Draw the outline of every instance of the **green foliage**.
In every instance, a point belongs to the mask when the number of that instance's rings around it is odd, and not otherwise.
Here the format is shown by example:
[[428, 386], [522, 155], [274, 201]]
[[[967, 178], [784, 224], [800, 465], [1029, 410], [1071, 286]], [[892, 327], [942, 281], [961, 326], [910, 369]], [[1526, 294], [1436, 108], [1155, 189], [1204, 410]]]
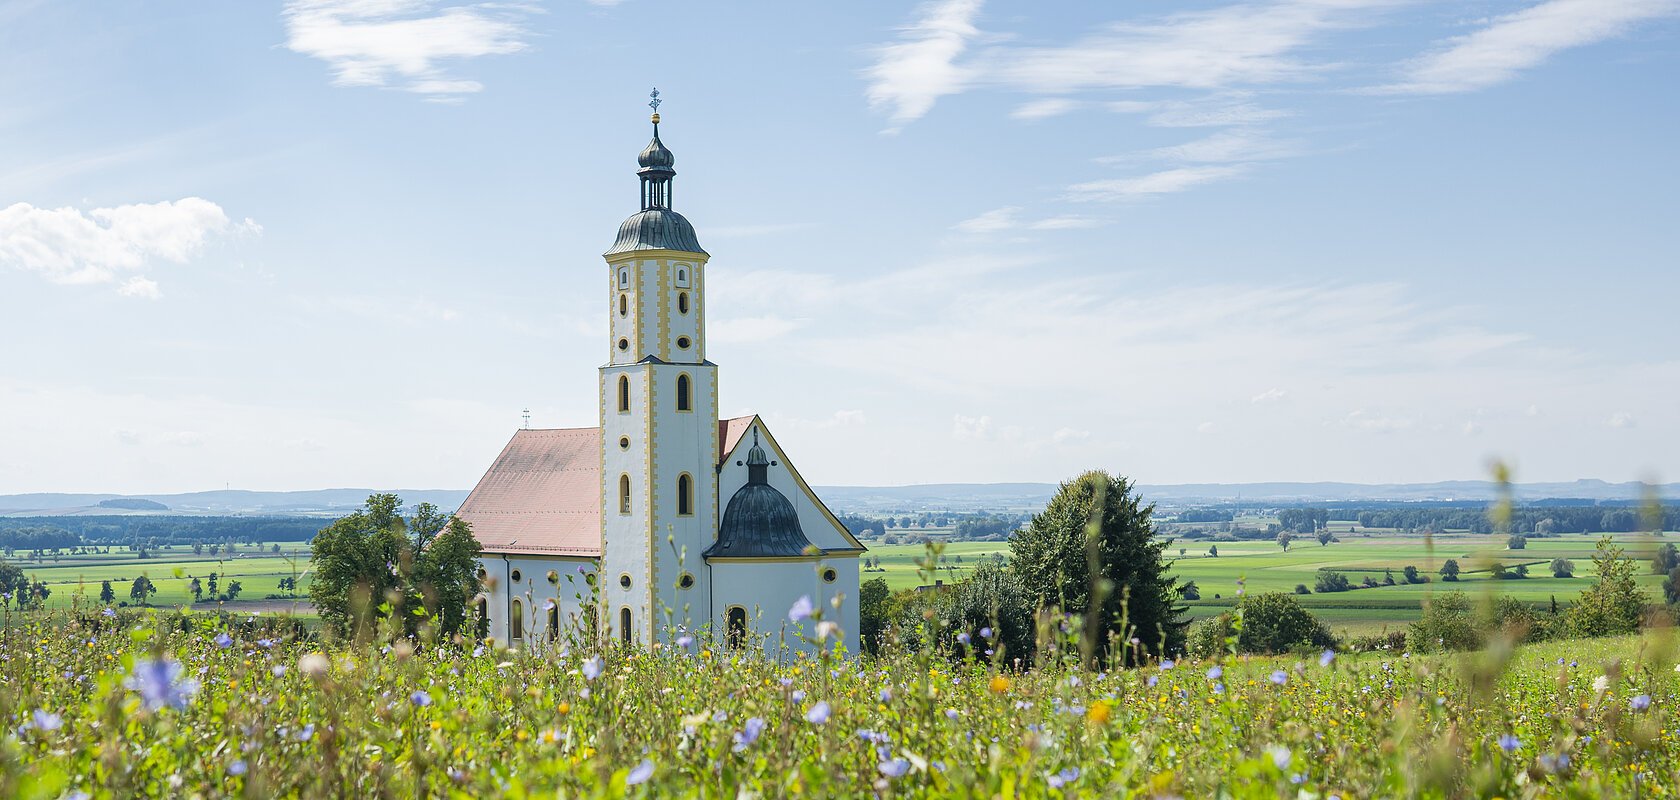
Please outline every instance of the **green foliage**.
[[1527, 545], [1527, 538], [1519, 534], [1513, 534], [1507, 538], [1507, 549], [1516, 550], [1525, 549]]
[[309, 594], [323, 620], [340, 634], [364, 640], [373, 636], [380, 619], [396, 619], [403, 635], [421, 633], [422, 623], [432, 633], [446, 638], [461, 632], [468, 610], [468, 602], [477, 593], [476, 558], [482, 550], [465, 522], [442, 514], [430, 504], [421, 504], [412, 520], [406, 522], [399, 513], [401, 499], [388, 493], [371, 495], [363, 509], [338, 520], [318, 533], [313, 542], [311, 561], [315, 576]]
[[103, 580], [101, 585], [100, 596], [100, 602], [107, 606], [111, 605], [115, 599], [115, 594], [110, 580]]
[[[1234, 636], [1237, 651], [1244, 653], [1284, 653], [1301, 647], [1326, 648], [1334, 646], [1334, 640], [1326, 626], [1303, 607], [1294, 596], [1283, 593], [1268, 593], [1245, 597], [1237, 603], [1233, 611], [1198, 623], [1193, 627], [1189, 636], [1188, 650], [1195, 656], [1209, 657], [1223, 653]], [[1240, 617], [1240, 632], [1235, 624]]]
[[[976, 568], [971, 576], [938, 595], [933, 607], [941, 622], [941, 641], [952, 642], [958, 633], [967, 633], [977, 655], [990, 645], [999, 658], [1031, 663], [1034, 654], [1035, 636], [1033, 606], [1019, 580], [1008, 567], [988, 562]], [[992, 629], [992, 637], [982, 642], [981, 631], [987, 628]]]
[[146, 575], [140, 575], [131, 582], [129, 597], [141, 605], [146, 605], [151, 595], [156, 593], [156, 587]]
[[1460, 573], [1460, 569], [1456, 560], [1452, 559], [1447, 559], [1440, 571], [1443, 581], [1453, 582], [1457, 581]]
[[1667, 575], [1674, 569], [1680, 566], [1680, 550], [1672, 543], [1666, 543], [1657, 551], [1652, 563], [1652, 573], [1662, 575]]
[[1070, 614], [1086, 616], [1088, 629], [1084, 644], [1092, 657], [1106, 648], [1108, 635], [1124, 640], [1136, 637], [1151, 654], [1174, 653], [1182, 646], [1185, 624], [1175, 578], [1169, 573], [1163, 553], [1170, 541], [1153, 537], [1152, 506], [1142, 505], [1129, 480], [1094, 470], [1063, 484], [1043, 512], [1033, 517], [1028, 527], [1012, 535], [1010, 563], [1027, 596], [1040, 608], [1058, 608]]
[[1574, 563], [1568, 559], [1560, 557], [1554, 559], [1550, 565], [1550, 570], [1553, 576], [1557, 578], [1572, 578], [1575, 567]]
[[1199, 588], [1194, 581], [1188, 581], [1180, 586], [1180, 596], [1185, 600], [1201, 600], [1201, 595]]
[[888, 614], [889, 599], [891, 594], [886, 580], [881, 577], [861, 582], [859, 590], [859, 608], [861, 645], [867, 653], [879, 653], [882, 635], [889, 621]]
[[1327, 568], [1321, 568], [1317, 573], [1315, 582], [1314, 591], [1321, 593], [1331, 593], [1348, 591], [1353, 588], [1348, 578], [1343, 574]]
[[1680, 567], [1675, 567], [1666, 576], [1662, 586], [1666, 603], [1671, 604], [1680, 603]]
[[1599, 541], [1593, 560], [1599, 583], [1584, 591], [1565, 613], [1565, 625], [1573, 636], [1598, 636], [1628, 633], [1638, 630], [1643, 616], [1645, 599], [1635, 580], [1636, 563], [1626, 556], [1621, 548], [1613, 544], [1609, 535]]
[[1417, 584], [1422, 582], [1418, 569], [1412, 565], [1406, 565], [1403, 569], [1403, 577], [1406, 584]]

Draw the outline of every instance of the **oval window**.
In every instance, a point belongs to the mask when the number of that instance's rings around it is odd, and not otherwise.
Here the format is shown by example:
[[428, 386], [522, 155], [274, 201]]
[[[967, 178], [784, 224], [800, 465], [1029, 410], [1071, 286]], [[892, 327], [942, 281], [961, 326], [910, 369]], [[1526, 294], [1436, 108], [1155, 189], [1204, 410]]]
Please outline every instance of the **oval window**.
[[510, 577], [511, 581], [518, 582], [522, 580], [522, 575], [521, 570], [515, 569], [511, 571]]
[[617, 348], [621, 351], [627, 351], [629, 346], [628, 338], [621, 338], [617, 344]]
[[689, 310], [689, 294], [686, 292], [681, 292], [678, 296], [678, 309], [680, 313], [687, 314]]
[[679, 580], [679, 587], [683, 589], [690, 589], [694, 586], [695, 580], [693, 575], [685, 572], [681, 576]]
[[627, 450], [630, 445], [630, 441], [628, 437], [622, 437], [619, 441], [619, 445], [621, 449]]
[[822, 573], [822, 579], [828, 583], [834, 583], [837, 579], [837, 571], [832, 568], [827, 568]]
[[619, 294], [619, 312], [621, 316], [626, 316], [628, 311], [628, 303], [626, 294]]
[[631, 588], [632, 580], [628, 573], [625, 573], [620, 576], [619, 582], [622, 588], [627, 590]]
[[679, 337], [676, 341], [677, 347], [680, 349], [687, 349], [690, 347], [691, 341], [688, 337]]

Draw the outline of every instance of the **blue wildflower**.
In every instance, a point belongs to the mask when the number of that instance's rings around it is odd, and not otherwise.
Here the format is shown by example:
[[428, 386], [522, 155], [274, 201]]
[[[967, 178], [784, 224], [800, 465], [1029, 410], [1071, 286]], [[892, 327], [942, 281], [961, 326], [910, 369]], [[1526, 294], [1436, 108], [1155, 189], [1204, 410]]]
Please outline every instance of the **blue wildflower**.
[[1067, 767], [1057, 773], [1050, 776], [1047, 780], [1051, 788], [1055, 788], [1059, 789], [1076, 781], [1080, 775], [1080, 770], [1076, 767]]
[[1320, 667], [1327, 667], [1332, 663], [1336, 656], [1335, 652], [1330, 649], [1326, 649], [1321, 654], [1319, 660]]
[[431, 696], [426, 692], [422, 690], [417, 690], [411, 694], [410, 699], [411, 703], [418, 707], [422, 707], [429, 706], [432, 702]]
[[1521, 743], [1518, 737], [1508, 733], [1500, 736], [1497, 741], [1499, 747], [1506, 753], [1513, 753], [1519, 748]]
[[248, 769], [247, 762], [242, 759], [234, 761], [227, 766], [227, 773], [231, 776], [241, 776], [247, 773]]
[[37, 730], [45, 732], [55, 731], [62, 727], [62, 719], [60, 715], [48, 712], [42, 709], [37, 709], [33, 711], [29, 726]]
[[735, 733], [733, 737], [733, 751], [739, 753], [751, 746], [760, 735], [765, 725], [764, 719], [757, 717], [752, 717], [747, 720], [742, 731]]
[[903, 776], [908, 770], [910, 766], [908, 761], [902, 758], [898, 758], [887, 761], [883, 761], [878, 765], [878, 769], [885, 777], [895, 778]]
[[1288, 681], [1288, 674], [1281, 670], [1277, 670], [1271, 673], [1270, 680], [1276, 685], [1285, 685]]
[[805, 719], [812, 724], [822, 724], [827, 722], [831, 714], [831, 709], [830, 704], [825, 701], [819, 701], [809, 709], [805, 715]]
[[218, 648], [225, 649], [230, 648], [233, 642], [232, 638], [224, 631], [217, 634], [214, 638], [214, 642]]
[[166, 707], [184, 708], [200, 686], [196, 680], [181, 678], [182, 666], [179, 662], [166, 658], [154, 659], [142, 659], [136, 662], [133, 671], [124, 682], [125, 687], [139, 693], [146, 708], [155, 711]]
[[592, 681], [599, 677], [604, 670], [604, 659], [598, 655], [584, 661], [581, 666], [581, 670], [583, 675], [588, 681]]
[[802, 596], [794, 602], [788, 613], [789, 622], [798, 623], [810, 618], [814, 614], [815, 609], [809, 596]]
[[626, 786], [634, 786], [645, 782], [652, 777], [654, 770], [654, 766], [650, 760], [645, 759], [629, 772], [625, 780]]
[[1635, 711], [1644, 711], [1650, 707], [1652, 700], [1648, 694], [1641, 694], [1631, 699], [1631, 708]]

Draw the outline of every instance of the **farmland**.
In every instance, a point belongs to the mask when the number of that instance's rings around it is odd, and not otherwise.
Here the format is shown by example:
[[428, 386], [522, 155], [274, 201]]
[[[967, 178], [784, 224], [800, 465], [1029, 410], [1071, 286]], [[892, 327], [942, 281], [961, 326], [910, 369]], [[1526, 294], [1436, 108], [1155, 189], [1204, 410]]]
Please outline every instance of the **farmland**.
[[[1528, 539], [1524, 550], [1506, 550], [1504, 537], [1452, 532], [1431, 537], [1387, 531], [1343, 532], [1340, 541], [1324, 546], [1308, 539], [1300, 539], [1286, 551], [1272, 541], [1177, 541], [1168, 550], [1176, 577], [1196, 583], [1202, 598], [1187, 602], [1192, 620], [1213, 616], [1233, 606], [1239, 587], [1247, 592], [1293, 592], [1298, 585], [1313, 589], [1319, 569], [1336, 569], [1358, 586], [1367, 575], [1381, 583], [1391, 570], [1397, 585], [1300, 596], [1300, 601], [1340, 634], [1364, 635], [1399, 629], [1419, 616], [1422, 602], [1432, 591], [1492, 592], [1537, 605], [1548, 605], [1552, 598], [1565, 605], [1593, 580], [1591, 556], [1601, 534], [1578, 534]], [[869, 556], [880, 559], [882, 571], [865, 571], [862, 579], [885, 578], [893, 590], [926, 584], [917, 567], [928, 556], [925, 545], [871, 545]], [[952, 584], [985, 558], [1009, 555], [1007, 542], [952, 542], [946, 545], [937, 580]], [[1642, 534], [1614, 534], [1614, 538], [1630, 557], [1647, 562], [1661, 540]], [[1527, 564], [1531, 575], [1523, 579], [1493, 579], [1486, 570], [1493, 561], [1511, 569]], [[1575, 567], [1574, 578], [1553, 578], [1548, 565], [1556, 558], [1570, 559]], [[1457, 559], [1463, 571], [1458, 582], [1443, 582], [1438, 572], [1446, 559]], [[1660, 600], [1662, 575], [1643, 574], [1637, 579], [1654, 600]], [[1410, 564], [1432, 581], [1428, 583], [1403, 584], [1403, 569]], [[1218, 547], [1218, 557], [1208, 556], [1210, 545]]]

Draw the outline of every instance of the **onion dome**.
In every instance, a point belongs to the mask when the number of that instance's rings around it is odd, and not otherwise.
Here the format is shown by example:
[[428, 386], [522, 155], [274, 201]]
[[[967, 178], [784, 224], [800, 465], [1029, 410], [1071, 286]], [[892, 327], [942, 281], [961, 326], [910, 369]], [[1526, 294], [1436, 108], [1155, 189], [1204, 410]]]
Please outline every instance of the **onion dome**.
[[664, 145], [659, 136], [658, 92], [655, 88], [650, 104], [655, 110], [651, 117], [654, 137], [638, 157], [639, 169], [637, 173], [641, 183], [641, 210], [623, 222], [613, 245], [604, 255], [611, 255], [638, 250], [662, 249], [704, 254], [691, 223], [672, 209], [674, 169], [674, 154]]
[[782, 493], [768, 484], [766, 476], [771, 462], [758, 442], [758, 431], [754, 428], [754, 444], [747, 454], [748, 480], [730, 499], [720, 523], [717, 541], [703, 553], [703, 557], [762, 558], [779, 558], [805, 556], [819, 552], [804, 535], [795, 507]]

